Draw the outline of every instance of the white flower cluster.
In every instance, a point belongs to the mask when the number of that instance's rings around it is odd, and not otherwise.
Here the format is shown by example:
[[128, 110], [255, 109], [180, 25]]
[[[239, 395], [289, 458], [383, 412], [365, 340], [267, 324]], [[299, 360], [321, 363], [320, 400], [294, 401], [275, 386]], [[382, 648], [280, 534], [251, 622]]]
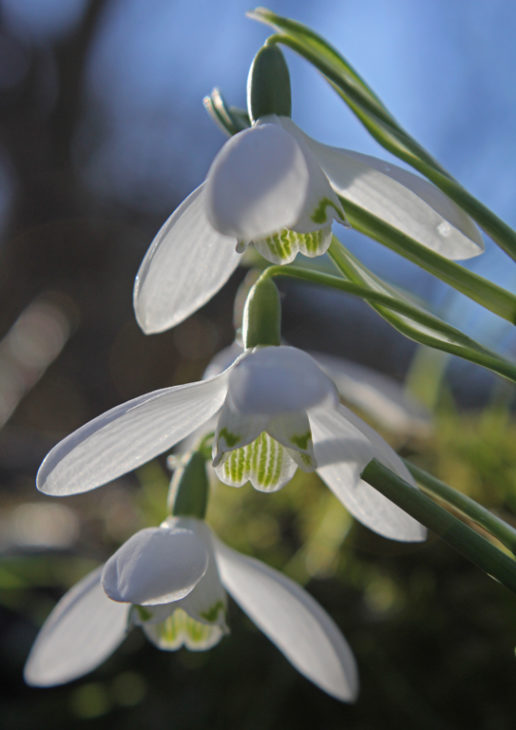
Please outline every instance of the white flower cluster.
[[[64, 496], [88, 491], [113, 480], [166, 451], [194, 432], [214, 430], [212, 464], [220, 481], [238, 487], [250, 482], [259, 491], [274, 492], [289, 482], [297, 468], [315, 472], [359, 521], [384, 537], [404, 541], [424, 540], [425, 528], [361, 479], [362, 470], [374, 457], [410, 484], [415, 484], [400, 458], [372, 428], [341, 404], [335, 382], [310, 354], [286, 345], [247, 348], [199, 382], [161, 389], [116, 407], [78, 429], [51, 450], [38, 472], [37, 487], [47, 495]], [[345, 200], [355, 203], [410, 237], [452, 259], [478, 254], [483, 242], [470, 219], [429, 183], [399, 168], [353, 152], [327, 147], [308, 138], [286, 117], [268, 116], [231, 138], [216, 156], [204, 183], [185, 200], [160, 229], [144, 259], [136, 279], [134, 298], [136, 316], [144, 332], [159, 332], [180, 322], [211, 298], [230, 277], [246, 247], [252, 244], [269, 262], [289, 264], [299, 252], [310, 257], [322, 255], [330, 244], [332, 220], [346, 222]], [[115, 649], [132, 626], [141, 626], [150, 640], [161, 649], [208, 649], [226, 633], [226, 590], [299, 671], [324, 690], [342, 700], [353, 701], [359, 688], [354, 657], [335, 623], [306, 592], [282, 574], [227, 547], [216, 538], [200, 516], [169, 516], [160, 527], [143, 529], [127, 541], [105, 564], [78, 583], [57, 605], [36, 639], [25, 669], [27, 683], [48, 686], [69, 681], [93, 669]], [[360, 401], [357, 373], [339, 377]], [[391, 399], [383, 392], [381, 402], [400, 418]], [[368, 400], [377, 390], [370, 377], [365, 381]]]

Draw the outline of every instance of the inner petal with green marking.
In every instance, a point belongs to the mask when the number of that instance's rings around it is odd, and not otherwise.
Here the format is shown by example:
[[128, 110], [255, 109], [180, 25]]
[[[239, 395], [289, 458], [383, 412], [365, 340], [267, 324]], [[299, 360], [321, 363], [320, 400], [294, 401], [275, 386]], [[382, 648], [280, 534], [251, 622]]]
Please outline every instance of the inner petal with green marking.
[[316, 467], [311, 430], [307, 414], [303, 411], [294, 412], [279, 414], [270, 419], [267, 429], [268, 433], [287, 448], [291, 456], [301, 469], [308, 472], [313, 471]]
[[[144, 630], [149, 639], [160, 649], [173, 651], [183, 646], [190, 650], [199, 651], [210, 649], [218, 643], [225, 631], [216, 623], [206, 623], [195, 620], [179, 607], [163, 621], [158, 623], [143, 624]], [[216, 609], [215, 622], [221, 610], [225, 611], [222, 603]]]
[[213, 465], [217, 466], [224, 452], [241, 447], [253, 441], [266, 427], [268, 420], [267, 414], [255, 415], [251, 418], [247, 415], [244, 415], [232, 408], [226, 403], [223, 408], [218, 420], [218, 424], [215, 435], [213, 453]]
[[239, 487], [250, 481], [254, 488], [261, 491], [270, 492], [276, 491], [286, 484], [293, 476], [297, 467], [296, 462], [286, 448], [266, 432], [262, 432], [255, 440], [244, 446], [225, 453], [215, 468], [218, 478], [226, 484]]
[[297, 232], [287, 228], [263, 238], [253, 240], [254, 246], [264, 258], [276, 264], [284, 264], [292, 262], [299, 252], [308, 257], [314, 257], [322, 255], [327, 251], [332, 239], [331, 225], [328, 226], [306, 233]]

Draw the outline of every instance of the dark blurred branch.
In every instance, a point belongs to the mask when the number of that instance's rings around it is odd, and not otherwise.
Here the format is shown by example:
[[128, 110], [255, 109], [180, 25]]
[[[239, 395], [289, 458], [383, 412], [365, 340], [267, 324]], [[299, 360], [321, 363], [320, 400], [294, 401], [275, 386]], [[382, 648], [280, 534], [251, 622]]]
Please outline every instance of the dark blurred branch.
[[84, 79], [84, 72], [90, 47], [98, 26], [99, 20], [110, 0], [90, 0], [85, 11], [82, 22], [77, 28], [75, 33], [65, 39], [55, 47], [59, 92], [55, 106], [50, 119], [50, 128], [53, 139], [55, 159], [57, 165], [67, 165], [71, 144], [80, 116], [83, 101]]

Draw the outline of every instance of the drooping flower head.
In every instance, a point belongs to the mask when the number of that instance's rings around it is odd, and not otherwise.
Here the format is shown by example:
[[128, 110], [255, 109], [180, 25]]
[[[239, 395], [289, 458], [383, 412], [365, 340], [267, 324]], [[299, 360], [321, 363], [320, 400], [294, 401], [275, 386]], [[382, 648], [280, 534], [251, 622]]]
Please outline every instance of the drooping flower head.
[[207, 218], [215, 230], [237, 239], [239, 252], [252, 242], [264, 258], [273, 263], [290, 263], [299, 252], [311, 257], [325, 253], [331, 241], [331, 225], [333, 218], [345, 219], [343, 209], [316, 159], [309, 149], [277, 124], [260, 122], [255, 126], [243, 131], [228, 141], [215, 159], [208, 173], [205, 192]]
[[330, 244], [332, 220], [346, 221], [345, 208], [346, 200], [448, 258], [469, 258], [484, 250], [481, 234], [468, 216], [431, 183], [401, 168], [369, 156], [321, 144], [308, 137], [287, 117], [269, 115], [230, 138], [215, 157], [205, 181], [174, 212], [158, 232], [143, 260], [135, 281], [134, 304], [137, 320], [144, 331], [149, 333], [162, 331], [180, 322], [209, 300], [224, 284], [238, 265], [242, 251], [251, 243], [270, 263], [290, 263], [298, 253], [313, 257], [323, 254]]
[[338, 401], [334, 385], [310, 356], [294, 347], [271, 346], [247, 350], [228, 368], [213, 378], [185, 385], [162, 389], [122, 404], [90, 422], [60, 442], [47, 456], [38, 472], [37, 485], [43, 493], [61, 496], [88, 491], [116, 478], [162, 453], [216, 416], [214, 464], [221, 481], [237, 486], [249, 481], [262, 491], [276, 491], [289, 481], [297, 466], [317, 473], [356, 518], [380, 534], [398, 540], [422, 540], [426, 534], [421, 525], [361, 479], [361, 472], [372, 458], [376, 458], [408, 482], [415, 483], [402, 461], [377, 433]]
[[272, 641], [299, 672], [326, 692], [342, 701], [354, 701], [358, 691], [358, 676], [353, 654], [335, 623], [309, 594], [288, 578], [259, 561], [236, 552], [217, 539], [205, 523], [198, 518], [168, 518], [159, 528], [146, 528], [133, 536], [101, 567], [84, 578], [63, 597], [47, 619], [33, 646], [24, 670], [26, 683], [36, 686], [52, 686], [71, 681], [96, 668], [119, 646], [132, 626], [141, 626], [147, 636], [159, 649], [173, 651], [183, 646], [194, 651], [210, 649], [228, 632], [226, 622], [227, 590], [265, 635]]

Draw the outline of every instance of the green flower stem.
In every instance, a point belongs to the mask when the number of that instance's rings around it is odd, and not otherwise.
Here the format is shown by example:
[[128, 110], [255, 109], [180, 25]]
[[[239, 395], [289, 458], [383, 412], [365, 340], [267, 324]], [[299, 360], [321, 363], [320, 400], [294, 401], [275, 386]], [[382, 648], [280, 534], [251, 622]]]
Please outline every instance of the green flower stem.
[[326, 41], [301, 23], [279, 16], [265, 8], [258, 8], [248, 13], [249, 17], [272, 26], [280, 34], [270, 37], [269, 42], [281, 43], [289, 47], [316, 67], [376, 140], [385, 148], [418, 170], [467, 212], [507, 254], [516, 260], [516, 232], [467, 191], [415, 140], [402, 128], [381, 101], [347, 61]]
[[242, 321], [242, 338], [245, 349], [261, 346], [276, 346], [281, 344], [281, 305], [279, 293], [274, 283], [270, 277], [260, 276], [248, 293], [244, 307]]
[[171, 483], [169, 493], [169, 510], [173, 516], [194, 517], [200, 519], [204, 519], [206, 512], [208, 499], [209, 485], [206, 469], [206, 459], [201, 451], [193, 451], [189, 456], [185, 456], [185, 462], [177, 468]]
[[425, 492], [437, 497], [456, 508], [463, 514], [483, 527], [516, 555], [516, 530], [508, 524], [467, 496], [459, 492], [422, 469], [405, 460], [406, 466], [421, 486]]
[[416, 264], [455, 289], [494, 313], [512, 323], [516, 323], [516, 299], [514, 295], [484, 278], [466, 269], [460, 265], [423, 246], [365, 210], [341, 197], [348, 221], [354, 229], [367, 236], [374, 239]]
[[[333, 288], [364, 299], [377, 309], [391, 324], [408, 337], [420, 343], [448, 352], [485, 367], [502, 376], [516, 382], [516, 366], [492, 353], [459, 331], [433, 315], [411, 304], [384, 293], [372, 290], [363, 284], [358, 284], [342, 278], [303, 268], [290, 266], [272, 266], [265, 270], [260, 278], [280, 276], [295, 278]], [[388, 315], [388, 311], [396, 312], [405, 316]], [[411, 321], [418, 323], [421, 327], [412, 326]]]
[[362, 472], [363, 479], [417, 520], [438, 535], [466, 558], [516, 593], [516, 561], [493, 545], [456, 517], [437, 504], [432, 499], [397, 476], [377, 461], [373, 459]]

